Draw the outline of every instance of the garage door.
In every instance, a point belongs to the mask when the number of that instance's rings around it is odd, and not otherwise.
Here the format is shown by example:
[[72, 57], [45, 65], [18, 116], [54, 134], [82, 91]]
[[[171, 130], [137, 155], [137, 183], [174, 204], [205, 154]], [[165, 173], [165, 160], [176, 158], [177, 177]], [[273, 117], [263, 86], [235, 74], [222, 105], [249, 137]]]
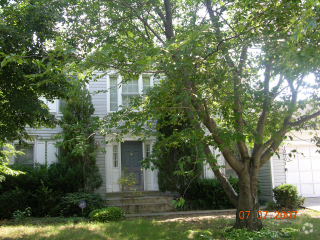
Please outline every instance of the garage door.
[[[316, 152], [317, 148], [316, 146], [301, 145], [297, 146], [286, 146], [287, 159], [286, 166], [286, 182], [293, 185], [297, 186], [299, 193], [304, 197], [320, 197], [320, 154]], [[290, 151], [295, 149], [299, 152], [304, 154], [304, 156], [300, 154], [294, 154], [297, 156], [291, 157], [290, 161], [288, 155]]]

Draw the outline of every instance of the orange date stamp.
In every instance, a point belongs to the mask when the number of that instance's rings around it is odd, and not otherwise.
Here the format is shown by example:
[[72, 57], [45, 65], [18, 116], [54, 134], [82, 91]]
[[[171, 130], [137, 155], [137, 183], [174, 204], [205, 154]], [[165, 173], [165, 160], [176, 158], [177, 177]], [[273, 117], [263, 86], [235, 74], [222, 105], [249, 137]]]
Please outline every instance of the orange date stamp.
[[[268, 218], [281, 219], [291, 219], [292, 217], [294, 220], [297, 214], [297, 211], [286, 211], [288, 212], [282, 211], [275, 211], [276, 216], [274, 217], [272, 216]], [[268, 211], [258, 211], [256, 216], [252, 216], [252, 218], [256, 218], [261, 219], [261, 218], [266, 219], [268, 214]], [[248, 219], [250, 215], [250, 211], [240, 211], [239, 214], [239, 218], [242, 219]]]

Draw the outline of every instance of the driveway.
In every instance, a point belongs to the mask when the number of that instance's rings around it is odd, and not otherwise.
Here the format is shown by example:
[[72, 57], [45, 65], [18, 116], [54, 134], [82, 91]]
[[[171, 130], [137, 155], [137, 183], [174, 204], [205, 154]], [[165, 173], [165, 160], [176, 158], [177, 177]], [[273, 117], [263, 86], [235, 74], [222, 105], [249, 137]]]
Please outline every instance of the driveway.
[[320, 197], [306, 197], [305, 200], [304, 204], [301, 206], [303, 207], [314, 210], [319, 211], [320, 211]]

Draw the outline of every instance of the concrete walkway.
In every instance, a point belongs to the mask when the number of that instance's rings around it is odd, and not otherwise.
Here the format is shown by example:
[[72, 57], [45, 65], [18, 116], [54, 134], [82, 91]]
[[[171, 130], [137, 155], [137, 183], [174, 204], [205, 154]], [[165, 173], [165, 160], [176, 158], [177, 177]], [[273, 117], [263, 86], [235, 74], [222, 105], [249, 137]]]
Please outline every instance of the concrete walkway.
[[[125, 214], [125, 217], [129, 218], [132, 217], [138, 217], [157, 216], [163, 216], [180, 215], [199, 214], [215, 213], [224, 212], [236, 212], [236, 209], [225, 209], [221, 210], [207, 210], [189, 211], [184, 211], [168, 212], [150, 213], [132, 214]], [[260, 206], [260, 208], [261, 210], [266, 208], [266, 206]]]
[[320, 197], [308, 197], [304, 199], [306, 200], [305, 201], [303, 205], [302, 206], [302, 207], [318, 211], [320, 211]]
[[[185, 211], [167, 212], [151, 213], [131, 214], [127, 214], [124, 216], [128, 218], [133, 217], [138, 217], [157, 216], [163, 216], [180, 215], [199, 214], [215, 213], [224, 212], [236, 212], [236, 209], [226, 209], [222, 210], [209, 210], [189, 211]], [[305, 199], [304, 205], [301, 206], [312, 210], [320, 211], [320, 197], [315, 197], [313, 198], [309, 197]], [[260, 206], [260, 210], [266, 209], [266, 206]]]

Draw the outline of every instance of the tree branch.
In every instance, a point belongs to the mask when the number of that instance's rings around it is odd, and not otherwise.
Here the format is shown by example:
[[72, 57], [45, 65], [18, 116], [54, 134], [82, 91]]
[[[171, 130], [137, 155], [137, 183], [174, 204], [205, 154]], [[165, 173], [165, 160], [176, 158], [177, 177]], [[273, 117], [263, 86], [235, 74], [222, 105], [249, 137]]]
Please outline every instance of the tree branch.
[[262, 153], [262, 149], [260, 148], [263, 138], [264, 131], [266, 122], [268, 116], [270, 99], [269, 98], [269, 86], [271, 74], [271, 61], [272, 63], [271, 57], [270, 59], [265, 66], [265, 72], [264, 77], [265, 75], [264, 82], [264, 92], [263, 109], [258, 121], [256, 130], [258, 137], [258, 142], [255, 142], [254, 146], [253, 155], [255, 155], [259, 149]]
[[297, 121], [293, 122], [291, 122], [287, 125], [292, 126], [297, 126], [303, 123], [316, 117], [320, 115], [320, 111], [317, 112], [308, 116], [304, 115], [306, 116], [301, 117], [301, 119]]
[[164, 4], [166, 13], [166, 20], [164, 21], [165, 29], [166, 30], [165, 33], [167, 40], [171, 40], [171, 37], [172, 39], [174, 35], [173, 32], [172, 17], [172, 13], [171, 4], [170, 0], [164, 0]]
[[206, 145], [203, 148], [203, 150], [207, 158], [207, 162], [208, 162], [217, 179], [224, 190], [227, 196], [233, 205], [237, 208], [239, 200], [239, 196], [238, 195], [235, 191], [226, 177], [222, 172], [220, 167], [219, 166], [215, 161], [213, 158], [210, 148]]

